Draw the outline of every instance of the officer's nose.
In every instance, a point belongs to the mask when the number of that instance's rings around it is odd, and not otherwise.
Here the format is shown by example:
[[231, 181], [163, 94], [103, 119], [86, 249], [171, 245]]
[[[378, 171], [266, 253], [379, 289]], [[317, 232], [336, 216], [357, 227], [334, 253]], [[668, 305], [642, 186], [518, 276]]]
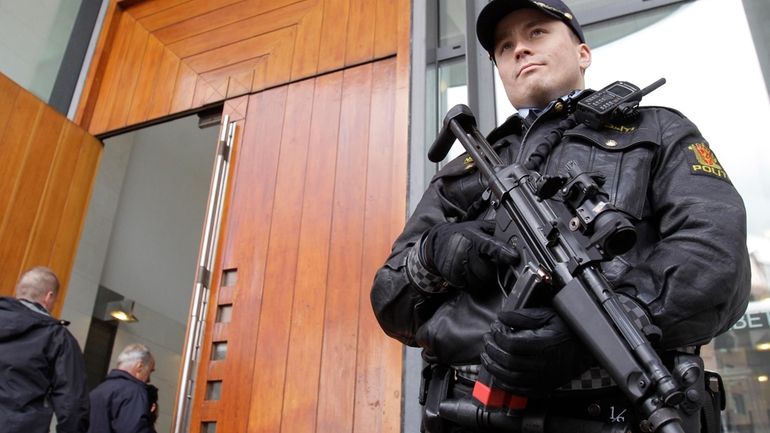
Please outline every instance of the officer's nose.
[[519, 61], [533, 54], [529, 46], [525, 43], [517, 43], [514, 50], [514, 55], [516, 60]]

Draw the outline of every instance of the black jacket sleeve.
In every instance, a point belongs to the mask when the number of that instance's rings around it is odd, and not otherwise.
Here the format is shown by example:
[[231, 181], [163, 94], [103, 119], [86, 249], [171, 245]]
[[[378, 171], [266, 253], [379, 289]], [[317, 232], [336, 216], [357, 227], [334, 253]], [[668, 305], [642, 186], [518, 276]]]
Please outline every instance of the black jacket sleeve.
[[746, 218], [744, 204], [700, 132], [687, 118], [672, 112], [661, 109], [659, 121], [661, 128], [661, 144], [652, 169], [648, 198], [651, 207], [652, 223], [657, 226], [658, 241], [654, 242], [646, 257], [639, 257], [635, 266], [616, 283], [618, 290], [634, 297], [647, 306], [654, 322], [663, 330], [662, 346], [666, 348], [705, 343], [717, 334], [727, 330], [742, 314], [747, 304], [750, 290], [750, 267], [746, 243]]
[[441, 294], [428, 294], [411, 284], [407, 274], [406, 264], [408, 251], [419, 241], [422, 234], [437, 224], [449, 221], [456, 221], [464, 217], [468, 206], [463, 203], [458, 203], [458, 195], [445, 191], [446, 183], [461, 178], [466, 179], [461, 188], [466, 199], [481, 194], [480, 175], [468, 176], [461, 156], [446, 165], [434, 176], [412, 215], [407, 221], [404, 229], [393, 245], [391, 253], [385, 264], [376, 273], [371, 293], [371, 300], [375, 315], [386, 334], [408, 345], [416, 346], [415, 336], [419, 327], [424, 324], [447, 298]]
[[371, 293], [371, 300], [376, 317], [386, 334], [408, 345], [416, 345], [415, 336], [417, 330], [428, 318], [437, 305], [431, 297], [420, 291], [411, 284], [407, 275], [406, 264], [408, 251], [420, 238], [422, 234], [435, 224], [446, 221], [440, 202], [438, 186], [433, 182], [426, 191], [412, 216], [407, 222], [404, 230], [394, 243], [391, 254], [386, 262], [376, 273]]
[[51, 385], [51, 401], [56, 416], [58, 433], [79, 433], [88, 431], [89, 419], [89, 398], [86, 385], [85, 368], [84, 359], [78, 344], [74, 337], [62, 326], [54, 336], [53, 352], [53, 377]]

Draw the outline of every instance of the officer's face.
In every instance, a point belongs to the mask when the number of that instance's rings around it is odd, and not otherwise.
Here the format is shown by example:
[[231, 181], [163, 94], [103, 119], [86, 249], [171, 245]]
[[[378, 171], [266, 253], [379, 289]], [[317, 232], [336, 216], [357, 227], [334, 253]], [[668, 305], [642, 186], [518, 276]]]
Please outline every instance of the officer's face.
[[509, 99], [515, 108], [540, 107], [572, 90], [584, 88], [583, 71], [591, 64], [591, 50], [586, 44], [582, 44], [566, 24], [537, 10], [526, 8], [512, 12], [500, 21], [496, 29], [495, 59], [498, 67], [498, 71]]

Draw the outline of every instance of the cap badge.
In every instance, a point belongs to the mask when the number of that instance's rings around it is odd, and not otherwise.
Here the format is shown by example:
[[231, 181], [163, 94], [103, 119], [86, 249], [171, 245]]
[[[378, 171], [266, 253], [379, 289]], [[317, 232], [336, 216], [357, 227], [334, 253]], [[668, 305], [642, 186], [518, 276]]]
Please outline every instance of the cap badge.
[[541, 8], [546, 9], [559, 14], [570, 20], [573, 18], [571, 14], [560, 10], [552, 6], [542, 2], [534, 1], [536, 2], [531, 2], [533, 3]]

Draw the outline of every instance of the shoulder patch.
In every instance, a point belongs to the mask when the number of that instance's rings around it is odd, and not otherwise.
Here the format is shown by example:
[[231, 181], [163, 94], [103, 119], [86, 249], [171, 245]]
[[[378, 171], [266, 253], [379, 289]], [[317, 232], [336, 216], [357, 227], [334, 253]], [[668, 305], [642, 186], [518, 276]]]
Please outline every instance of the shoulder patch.
[[718, 178], [729, 182], [729, 178], [713, 152], [704, 141], [701, 143], [693, 143], [686, 147], [687, 160], [690, 166], [691, 175], [704, 175]]

